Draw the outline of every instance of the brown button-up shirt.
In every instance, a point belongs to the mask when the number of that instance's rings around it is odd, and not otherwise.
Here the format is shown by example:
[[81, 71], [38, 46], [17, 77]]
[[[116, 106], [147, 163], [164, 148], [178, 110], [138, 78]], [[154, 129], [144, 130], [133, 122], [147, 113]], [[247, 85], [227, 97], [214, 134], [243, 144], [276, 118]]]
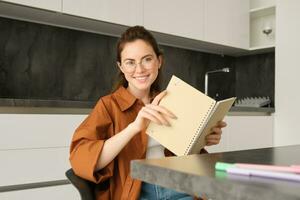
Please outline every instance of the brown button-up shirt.
[[144, 105], [141, 101], [135, 98], [128, 90], [121, 86], [118, 90], [111, 94], [100, 98], [95, 107], [90, 114], [75, 131], [72, 141], [70, 152], [70, 161], [73, 169], [76, 174], [83, 178], [93, 182], [102, 184], [104, 182], [109, 185], [107, 189], [95, 191], [97, 199], [138, 199], [141, 186], [141, 181], [131, 179], [129, 174], [130, 170], [130, 161], [136, 159], [141, 159], [145, 158], [148, 140], [147, 134], [143, 130], [140, 134], [136, 134], [122, 150], [115, 159], [104, 168], [99, 171], [95, 172], [96, 165], [106, 140], [126, 128], [130, 123], [134, 121], [139, 111]]
[[[94, 172], [103, 147], [106, 140], [126, 128], [130, 123], [134, 121], [140, 109], [144, 106], [143, 102], [133, 96], [128, 90], [121, 86], [117, 91], [100, 99], [90, 114], [76, 130], [73, 136], [70, 151], [70, 162], [75, 174], [83, 178], [91, 181], [99, 185], [95, 190], [96, 198], [101, 200], [110, 199], [114, 200], [125, 199], [138, 199], [141, 187], [141, 181], [132, 179], [130, 176], [130, 161], [136, 159], [144, 159], [146, 154], [148, 139], [148, 137], [144, 131], [135, 135], [121, 151], [115, 159], [105, 167], [99, 171]], [[172, 155], [170, 151], [165, 151], [166, 156]]]

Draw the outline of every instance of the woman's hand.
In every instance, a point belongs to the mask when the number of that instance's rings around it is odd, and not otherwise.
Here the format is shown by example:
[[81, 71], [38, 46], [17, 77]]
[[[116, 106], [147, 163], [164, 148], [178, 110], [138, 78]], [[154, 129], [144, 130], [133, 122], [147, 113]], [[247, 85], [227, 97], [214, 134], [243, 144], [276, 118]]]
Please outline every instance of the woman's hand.
[[165, 96], [167, 92], [163, 91], [155, 97], [151, 104], [146, 104], [139, 112], [134, 122], [131, 123], [131, 127], [137, 132], [147, 128], [150, 122], [151, 121], [160, 125], [170, 126], [170, 124], [168, 120], [168, 117], [176, 119], [176, 116], [170, 111], [163, 107], [158, 105], [161, 99]]
[[220, 140], [221, 140], [222, 128], [226, 127], [227, 125], [224, 121], [220, 121], [216, 126], [212, 128], [211, 133], [206, 136], [206, 145], [209, 146], [219, 144]]

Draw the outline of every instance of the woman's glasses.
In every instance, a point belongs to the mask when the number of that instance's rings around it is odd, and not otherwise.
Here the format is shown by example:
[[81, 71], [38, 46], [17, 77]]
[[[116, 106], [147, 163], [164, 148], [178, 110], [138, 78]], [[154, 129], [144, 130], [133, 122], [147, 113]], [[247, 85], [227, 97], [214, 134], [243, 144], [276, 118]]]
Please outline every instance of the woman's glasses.
[[135, 60], [131, 59], [125, 60], [122, 65], [123, 68], [126, 72], [131, 73], [135, 71], [138, 64], [140, 64], [143, 68], [148, 69], [152, 69], [155, 65], [154, 66], [155, 60], [155, 58], [151, 55], [152, 56], [147, 56], [143, 58], [142, 58], [140, 62], [136, 62]]

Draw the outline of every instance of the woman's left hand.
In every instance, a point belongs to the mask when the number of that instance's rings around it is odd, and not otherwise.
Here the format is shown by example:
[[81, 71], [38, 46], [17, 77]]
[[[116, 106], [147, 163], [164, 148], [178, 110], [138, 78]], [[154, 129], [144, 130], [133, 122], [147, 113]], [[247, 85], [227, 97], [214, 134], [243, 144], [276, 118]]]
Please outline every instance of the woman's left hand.
[[211, 133], [206, 136], [206, 146], [209, 146], [219, 144], [219, 143], [221, 139], [222, 132], [222, 128], [226, 127], [227, 126], [226, 122], [222, 121], [220, 121], [216, 126], [212, 128]]

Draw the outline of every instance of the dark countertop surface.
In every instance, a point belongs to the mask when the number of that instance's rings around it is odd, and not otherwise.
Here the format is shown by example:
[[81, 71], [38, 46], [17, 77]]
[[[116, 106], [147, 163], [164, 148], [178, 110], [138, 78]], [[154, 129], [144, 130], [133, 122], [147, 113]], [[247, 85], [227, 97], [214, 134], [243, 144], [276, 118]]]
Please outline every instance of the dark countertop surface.
[[230, 112], [258, 112], [273, 113], [275, 112], [275, 108], [269, 107], [237, 107], [233, 106], [230, 110]]
[[[52, 114], [50, 113], [67, 114], [88, 114], [96, 103], [96, 101], [80, 101], [58, 100], [49, 100], [27, 99], [16, 99], [0, 98], [0, 113], [24, 113], [32, 111], [34, 113], [46, 113]], [[275, 112], [275, 108], [262, 107], [264, 108], [242, 107], [232, 107], [229, 112], [229, 115], [241, 115], [245, 114], [254, 115], [268, 115]]]
[[232, 163], [242, 162], [247, 163], [268, 164], [285, 165], [300, 164], [300, 159], [299, 155], [300, 149], [300, 145], [291, 146], [240, 151], [221, 153], [194, 155], [147, 160], [136, 160], [131, 162], [131, 175], [133, 178], [170, 188], [193, 195], [196, 194], [199, 196], [205, 195], [212, 199], [240, 199], [255, 200], [259, 199], [286, 200], [293, 200], [300, 199], [300, 182], [286, 181], [282, 180], [243, 176], [233, 175], [229, 175], [221, 171], [215, 171], [214, 166], [217, 161]]

